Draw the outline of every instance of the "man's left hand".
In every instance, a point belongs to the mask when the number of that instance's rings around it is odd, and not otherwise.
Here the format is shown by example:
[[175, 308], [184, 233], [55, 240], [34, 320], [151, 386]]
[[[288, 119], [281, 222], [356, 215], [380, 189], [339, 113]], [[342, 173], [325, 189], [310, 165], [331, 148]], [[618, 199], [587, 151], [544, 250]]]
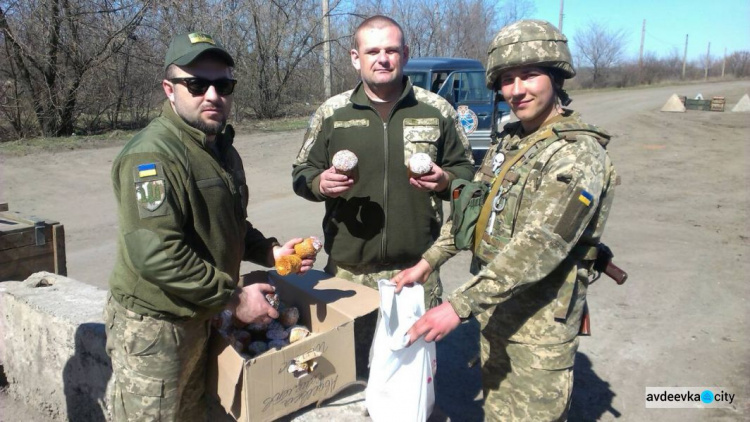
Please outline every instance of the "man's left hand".
[[433, 163], [429, 172], [419, 177], [413, 177], [409, 179], [409, 183], [416, 188], [423, 191], [430, 191], [441, 192], [448, 188], [449, 184], [449, 177], [447, 173], [443, 171], [441, 167], [434, 163]]
[[423, 336], [426, 342], [439, 341], [460, 325], [461, 320], [454, 310], [450, 303], [446, 302], [429, 310], [411, 327], [407, 333], [410, 336], [409, 345], [413, 344], [416, 340]]
[[[287, 241], [283, 246], [275, 246], [273, 249], [273, 253], [274, 263], [279, 257], [289, 255], [296, 253], [293, 246], [305, 240], [301, 238], [294, 238]], [[302, 259], [302, 265], [299, 274], [303, 274], [310, 270], [313, 266], [316, 259], [315, 254], [314, 256]]]
[[266, 299], [265, 295], [275, 292], [275, 288], [268, 283], [257, 282], [236, 290], [230, 302], [229, 308], [237, 319], [246, 324], [258, 322], [267, 323], [279, 316], [278, 311], [271, 306]]

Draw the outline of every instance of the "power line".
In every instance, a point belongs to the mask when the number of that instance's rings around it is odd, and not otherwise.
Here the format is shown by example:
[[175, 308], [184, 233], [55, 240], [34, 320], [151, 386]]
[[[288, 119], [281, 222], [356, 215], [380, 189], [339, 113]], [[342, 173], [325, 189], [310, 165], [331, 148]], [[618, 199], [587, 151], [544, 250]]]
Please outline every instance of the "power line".
[[646, 30], [646, 34], [649, 38], [649, 40], [654, 40], [664, 45], [672, 47], [678, 47], [682, 45], [679, 43], [674, 43], [665, 41], [655, 36], [647, 31]]

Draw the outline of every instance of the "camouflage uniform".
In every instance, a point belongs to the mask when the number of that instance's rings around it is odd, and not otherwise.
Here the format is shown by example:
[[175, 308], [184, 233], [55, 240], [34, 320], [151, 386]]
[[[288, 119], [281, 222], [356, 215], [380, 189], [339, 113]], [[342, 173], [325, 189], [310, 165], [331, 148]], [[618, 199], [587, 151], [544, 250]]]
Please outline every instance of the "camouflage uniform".
[[[295, 192], [300, 196], [312, 201], [325, 201], [326, 213], [323, 223], [326, 250], [330, 259], [326, 269], [330, 273], [377, 289], [377, 279], [389, 277], [419, 261], [421, 255], [438, 236], [443, 219], [441, 199], [447, 199], [447, 191], [439, 193], [418, 191], [409, 184], [406, 164], [415, 152], [425, 152], [448, 174], [449, 178], [470, 178], [474, 171], [470, 146], [453, 107], [442, 98], [426, 90], [414, 86], [405, 78], [405, 88], [386, 121], [373, 109], [361, 83], [355, 89], [330, 98], [314, 114], [294, 165], [292, 176]], [[338, 198], [328, 198], [319, 192], [319, 174], [331, 167], [331, 159], [336, 152], [345, 148], [359, 157], [358, 170], [359, 176], [353, 187]], [[438, 303], [442, 293], [439, 277], [436, 273], [425, 286], [425, 304], [429, 306]], [[373, 318], [373, 327], [358, 334], [371, 343], [374, 326]], [[363, 350], [369, 350], [369, 346], [359, 346]]]
[[114, 421], [138, 421], [153, 420], [176, 421], [205, 421], [207, 417], [205, 395], [207, 354], [205, 353], [210, 330], [209, 320], [203, 319], [189, 319], [182, 321], [172, 321], [140, 315], [123, 307], [109, 296], [104, 314], [107, 337], [106, 348], [112, 360], [115, 378], [111, 402]]
[[[447, 300], [460, 318], [476, 317], [481, 327], [481, 351], [486, 420], [531, 421], [565, 420], [569, 408], [573, 382], [573, 365], [578, 343], [577, 339], [596, 245], [601, 235], [613, 198], [614, 170], [605, 148], [610, 136], [602, 130], [582, 122], [579, 114], [565, 110], [531, 134], [524, 135], [521, 121], [506, 125], [498, 143], [492, 145], [473, 181], [491, 182], [508, 169], [500, 183], [497, 198], [487, 198], [496, 205], [475, 248], [471, 268], [473, 278], [450, 295]], [[514, 62], [513, 53], [529, 50], [528, 46], [503, 53], [504, 63], [492, 54], [494, 48], [500, 48], [511, 39], [525, 43], [535, 43], [540, 36], [538, 28], [548, 29], [536, 21], [523, 21], [501, 30], [491, 48], [488, 84], [492, 87], [504, 69], [505, 62]], [[451, 233], [452, 222], [448, 221], [441, 231], [441, 236], [424, 257], [434, 268], [456, 253]], [[507, 165], [493, 169], [493, 161], [499, 152]], [[536, 63], [533, 55], [515, 62], [513, 66]], [[537, 28], [537, 32], [527, 33], [529, 26]], [[563, 35], [555, 30], [550, 38]]]

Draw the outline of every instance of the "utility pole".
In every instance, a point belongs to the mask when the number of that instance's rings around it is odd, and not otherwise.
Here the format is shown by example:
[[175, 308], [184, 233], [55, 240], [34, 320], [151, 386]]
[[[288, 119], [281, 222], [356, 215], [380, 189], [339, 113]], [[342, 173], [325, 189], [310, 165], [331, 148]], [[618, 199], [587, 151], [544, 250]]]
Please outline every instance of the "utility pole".
[[709, 67], [710, 59], [710, 43], [709, 41], [706, 56], [705, 65], [704, 76], [704, 80], [707, 80], [708, 78]]
[[724, 78], [725, 74], [725, 67], [727, 54], [726, 53], [727, 50], [725, 46], [723, 59], [722, 66], [722, 70], [721, 77]]
[[323, 72], [325, 96], [327, 98], [332, 97], [331, 64], [330, 33], [329, 4], [329, 0], [322, 0], [323, 24], [323, 55], [324, 59]]
[[643, 19], [641, 38], [639, 56], [639, 70], [642, 70], [643, 64], [643, 57], [644, 43], [645, 35], [646, 19]]
[[686, 67], [686, 61], [688, 45], [688, 35], [690, 34], [686, 34], [685, 46], [684, 51], [682, 69], [682, 77], [683, 81], [685, 79]]
[[558, 28], [561, 33], [563, 32], [563, 20], [564, 12], [563, 14], [564, 6], [564, 0], [560, 0], [560, 4], [559, 21]]

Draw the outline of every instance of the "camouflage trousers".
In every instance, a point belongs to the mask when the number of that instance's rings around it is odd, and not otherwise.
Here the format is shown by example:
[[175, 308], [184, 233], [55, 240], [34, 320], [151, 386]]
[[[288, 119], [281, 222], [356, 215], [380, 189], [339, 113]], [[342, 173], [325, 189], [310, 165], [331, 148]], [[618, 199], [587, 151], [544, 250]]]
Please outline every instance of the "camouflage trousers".
[[578, 345], [577, 338], [566, 344], [547, 346], [515, 343], [506, 339], [493, 338], [491, 344], [482, 335], [482, 377], [485, 421], [565, 421], [570, 407], [573, 384], [573, 363], [562, 365], [548, 364], [552, 362], [566, 362], [570, 354], [574, 355]]
[[113, 421], [205, 421], [207, 417], [207, 404], [205, 400], [207, 345], [210, 327], [209, 320], [192, 320], [173, 322], [140, 315], [125, 308], [109, 296], [104, 312], [105, 326], [107, 336], [106, 349], [112, 361], [114, 385], [110, 399], [113, 413]]
[[[374, 289], [378, 289], [378, 279], [390, 279], [402, 270], [410, 267], [414, 264], [392, 265], [377, 265], [343, 266], [329, 259], [325, 268], [326, 272], [346, 280], [361, 284]], [[371, 358], [373, 340], [379, 317], [379, 311], [375, 310], [369, 314], [359, 318], [355, 322], [354, 327], [356, 370], [357, 378], [369, 379], [369, 365]], [[425, 305], [428, 310], [440, 304], [443, 290], [438, 271], [433, 271], [424, 285], [425, 293]]]

